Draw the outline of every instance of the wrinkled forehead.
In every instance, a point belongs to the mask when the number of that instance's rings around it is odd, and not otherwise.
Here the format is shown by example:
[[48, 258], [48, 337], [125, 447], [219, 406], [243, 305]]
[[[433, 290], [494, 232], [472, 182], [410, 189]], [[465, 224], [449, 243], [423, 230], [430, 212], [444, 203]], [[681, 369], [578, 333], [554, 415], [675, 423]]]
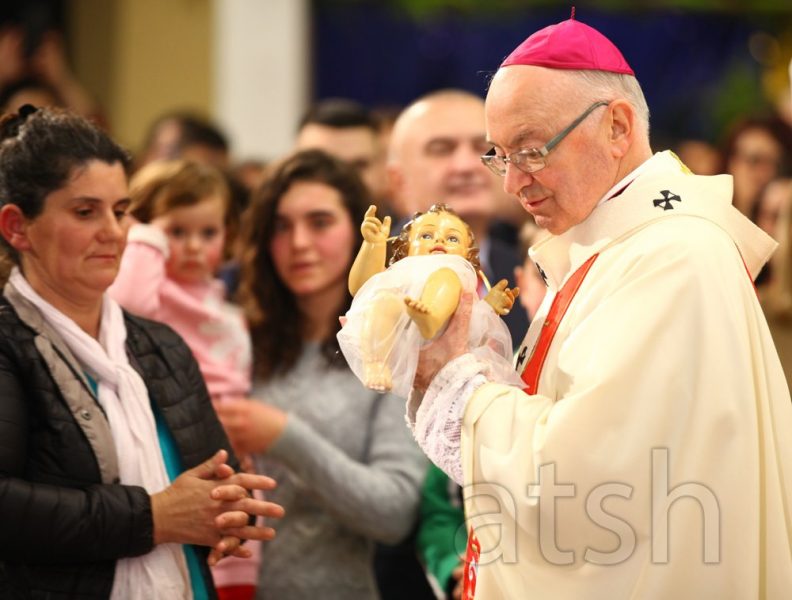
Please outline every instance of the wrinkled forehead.
[[567, 103], [563, 100], [571, 94], [567, 73], [542, 67], [517, 65], [505, 67], [498, 70], [491, 82], [485, 102], [485, 120], [488, 139], [493, 143], [506, 147], [517, 142], [516, 136], [528, 136], [539, 131], [552, 130], [554, 125], [565, 112]]

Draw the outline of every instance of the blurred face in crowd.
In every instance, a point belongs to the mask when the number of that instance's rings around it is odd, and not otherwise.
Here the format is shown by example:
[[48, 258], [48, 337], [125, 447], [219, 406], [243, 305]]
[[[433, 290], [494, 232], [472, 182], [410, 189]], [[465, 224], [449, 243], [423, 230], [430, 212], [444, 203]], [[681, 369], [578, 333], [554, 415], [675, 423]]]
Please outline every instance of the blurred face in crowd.
[[181, 144], [179, 155], [183, 159], [214, 167], [220, 170], [224, 170], [228, 168], [229, 164], [229, 155], [227, 150], [202, 143]]
[[778, 235], [777, 224], [780, 216], [783, 211], [787, 210], [792, 202], [792, 179], [786, 178], [780, 178], [768, 183], [759, 199], [756, 214], [756, 224], [771, 236], [777, 239]]
[[338, 190], [323, 183], [306, 181], [299, 181], [292, 184], [280, 200], [277, 210], [274, 234], [270, 244], [270, 250], [276, 271], [288, 289], [298, 298], [332, 297], [345, 291], [355, 240], [355, 227]]
[[142, 157], [140, 161], [140, 166], [159, 160], [174, 160], [179, 154], [180, 149], [179, 147], [182, 134], [182, 127], [176, 118], [166, 118], [157, 124], [151, 138], [148, 147], [144, 149]]
[[761, 128], [752, 128], [744, 131], [736, 141], [734, 151], [728, 162], [727, 171], [734, 176], [734, 186], [735, 206], [746, 214], [750, 211], [751, 205], [762, 188], [778, 174], [781, 165], [782, 149], [777, 140], [769, 133]]
[[196, 283], [209, 281], [213, 278], [222, 260], [225, 240], [225, 218], [226, 202], [222, 196], [217, 195], [206, 198], [195, 204], [173, 208], [160, 218], [169, 241], [170, 255], [166, 264], [168, 276], [177, 281], [185, 283]]
[[382, 154], [377, 133], [366, 127], [351, 127], [337, 128], [314, 123], [309, 123], [302, 128], [297, 137], [296, 150], [318, 149], [346, 162], [355, 168], [374, 197], [379, 198], [384, 197], [386, 182]]
[[[64, 306], [99, 302], [104, 292], [112, 283], [117, 275], [126, 240], [125, 217], [130, 203], [125, 171], [121, 165], [92, 160], [84, 166], [75, 169], [65, 186], [49, 194], [45, 199], [43, 212], [33, 219], [27, 220], [15, 205], [5, 205], [3, 212], [13, 212], [18, 219], [17, 235], [6, 237], [20, 254], [21, 267], [30, 285], [46, 300], [67, 314], [70, 310]], [[8, 218], [4, 215], [4, 225]]]
[[708, 143], [703, 141], [691, 139], [684, 141], [674, 150], [680, 159], [694, 174], [710, 176], [718, 174], [720, 168], [721, 160], [719, 152], [715, 147]]
[[428, 98], [407, 108], [397, 120], [392, 133], [389, 166], [393, 191], [399, 210], [405, 215], [427, 210], [432, 204], [444, 202], [470, 224], [477, 219], [490, 219], [493, 213], [495, 192], [499, 183], [494, 175], [481, 163], [480, 158], [490, 147], [486, 142], [483, 101], [473, 96], [452, 93]]
[[[508, 163], [503, 183], [505, 192], [517, 197], [526, 211], [532, 215], [539, 226], [555, 234], [563, 233], [586, 218], [602, 197], [617, 181], [618, 163], [612, 159], [612, 148], [607, 144], [609, 119], [613, 105], [597, 107], [546, 156], [546, 167], [533, 173], [525, 173]], [[565, 99], [576, 97], [571, 88], [572, 82], [554, 70], [531, 66], [515, 66], [500, 69], [493, 78], [486, 103], [486, 114], [488, 137], [497, 155], [506, 155], [528, 148], [540, 148], [581, 115], [592, 102], [570, 102]]]

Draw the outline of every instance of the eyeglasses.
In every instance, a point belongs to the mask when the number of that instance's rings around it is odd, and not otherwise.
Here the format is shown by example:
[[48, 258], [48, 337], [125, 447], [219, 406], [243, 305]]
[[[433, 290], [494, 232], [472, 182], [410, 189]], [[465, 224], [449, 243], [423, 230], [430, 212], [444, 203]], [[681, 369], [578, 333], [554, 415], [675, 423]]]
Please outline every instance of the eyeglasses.
[[525, 173], [534, 173], [546, 167], [546, 157], [553, 149], [593, 111], [600, 106], [607, 106], [610, 102], [602, 101], [597, 101], [589, 107], [568, 126], [555, 136], [546, 144], [540, 148], [532, 148], [522, 149], [508, 155], [497, 155], [494, 147], [481, 157], [482, 162], [494, 173], [502, 177], [506, 174], [507, 163], [511, 163], [512, 165]]

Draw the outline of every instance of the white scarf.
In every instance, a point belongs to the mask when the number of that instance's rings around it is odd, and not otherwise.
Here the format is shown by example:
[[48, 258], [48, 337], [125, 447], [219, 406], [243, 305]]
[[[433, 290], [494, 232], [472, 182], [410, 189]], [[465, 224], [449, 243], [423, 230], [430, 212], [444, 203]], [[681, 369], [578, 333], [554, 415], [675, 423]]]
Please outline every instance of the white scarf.
[[[143, 486], [150, 495], [167, 488], [170, 482], [165, 468], [147, 388], [139, 374], [131, 367], [126, 351], [126, 330], [122, 310], [118, 304], [106, 295], [103, 299], [99, 337], [98, 341], [86, 333], [73, 321], [42, 298], [15, 266], [8, 280], [19, 293], [39, 310], [45, 320], [53, 327], [82, 366], [98, 382], [98, 399], [107, 417], [114, 442], [119, 468], [120, 482], [125, 485]], [[160, 544], [144, 556], [117, 560], [111, 600], [166, 600], [192, 597], [191, 588], [183, 550], [180, 544]]]

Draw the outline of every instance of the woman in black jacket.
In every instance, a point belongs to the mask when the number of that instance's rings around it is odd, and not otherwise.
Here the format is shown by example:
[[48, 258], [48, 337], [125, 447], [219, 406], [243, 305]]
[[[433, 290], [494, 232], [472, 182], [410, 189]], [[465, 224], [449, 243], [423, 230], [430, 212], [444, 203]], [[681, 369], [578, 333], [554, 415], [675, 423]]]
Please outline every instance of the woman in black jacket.
[[70, 114], [25, 107], [0, 121], [0, 231], [6, 263], [12, 268], [0, 299], [0, 598], [214, 598], [208, 567], [226, 554], [247, 555], [240, 538], [270, 539], [274, 531], [249, 525], [251, 516], [281, 516], [280, 506], [250, 498], [247, 489], [270, 489], [275, 483], [263, 476], [233, 473], [238, 463], [229, 459], [229, 444], [217, 420], [195, 360], [181, 339], [169, 327], [126, 314], [103, 293], [116, 276], [125, 241], [128, 155], [93, 125]]

